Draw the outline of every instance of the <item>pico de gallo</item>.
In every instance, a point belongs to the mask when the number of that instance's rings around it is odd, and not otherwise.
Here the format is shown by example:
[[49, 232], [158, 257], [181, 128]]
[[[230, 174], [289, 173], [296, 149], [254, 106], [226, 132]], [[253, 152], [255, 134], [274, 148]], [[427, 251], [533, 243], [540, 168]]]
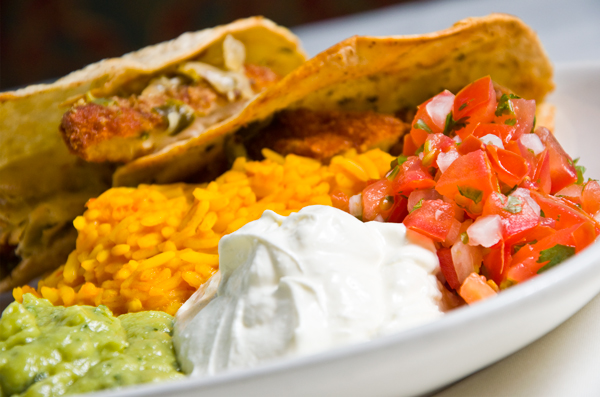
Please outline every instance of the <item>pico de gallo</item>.
[[527, 280], [549, 269], [584, 249], [594, 241], [600, 232], [600, 185], [596, 180], [584, 180], [585, 169], [567, 154], [551, 132], [542, 126], [536, 126], [536, 101], [521, 98], [494, 84], [489, 76], [471, 83], [455, 95], [448, 91], [444, 91], [418, 106], [410, 132], [404, 136], [403, 153], [392, 162], [390, 170], [382, 180], [370, 180], [360, 195], [349, 197], [339, 190], [332, 193], [333, 205], [367, 221], [402, 222], [409, 229], [425, 235], [435, 242], [441, 270], [439, 278], [448, 290], [457, 294], [468, 304], [497, 294], [501, 290]]

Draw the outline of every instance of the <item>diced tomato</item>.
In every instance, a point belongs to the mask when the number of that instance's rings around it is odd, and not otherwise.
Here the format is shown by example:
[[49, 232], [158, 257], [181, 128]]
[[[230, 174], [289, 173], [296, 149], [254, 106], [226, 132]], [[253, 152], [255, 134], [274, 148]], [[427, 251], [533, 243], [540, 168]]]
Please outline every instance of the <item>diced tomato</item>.
[[392, 208], [394, 203], [392, 185], [392, 183], [386, 177], [367, 186], [362, 192], [363, 214], [363, 221], [372, 221], [380, 214], [385, 218]]
[[338, 189], [336, 189], [330, 194], [332, 202], [333, 207], [334, 207], [349, 213], [349, 198], [345, 193]]
[[451, 205], [441, 200], [430, 200], [422, 202], [421, 207], [412, 211], [404, 220], [404, 225], [408, 228], [421, 233], [429, 237], [435, 241], [440, 242], [444, 241], [452, 225], [454, 218], [454, 211]]
[[575, 184], [566, 187], [557, 192], [555, 196], [564, 198], [575, 204], [581, 206], [582, 202], [582, 194], [583, 186]]
[[453, 117], [455, 121], [465, 120], [467, 126], [455, 132], [463, 139], [473, 132], [478, 123], [488, 123], [493, 120], [496, 107], [496, 96], [492, 81], [489, 75], [472, 83], [461, 90], [455, 97], [453, 111]]
[[457, 150], [461, 155], [465, 155], [472, 152], [479, 150], [484, 150], [485, 146], [481, 140], [473, 135], [468, 135], [462, 142], [460, 146], [458, 146]]
[[494, 183], [494, 177], [488, 160], [486, 155], [481, 149], [467, 154], [454, 161], [442, 175], [438, 181], [435, 189], [441, 194], [455, 200], [461, 196], [473, 201], [474, 204], [483, 203], [492, 192], [497, 190], [497, 184]]
[[451, 112], [454, 99], [454, 95], [447, 90], [424, 102], [419, 106], [411, 127], [410, 134], [414, 144], [417, 148], [424, 144], [428, 134], [443, 133], [447, 115]]
[[579, 252], [587, 247], [595, 241], [598, 234], [594, 225], [590, 222], [587, 222], [579, 226], [573, 233], [573, 237], [575, 242], [576, 251]]
[[533, 182], [538, 190], [546, 194], [550, 194], [552, 187], [551, 168], [550, 155], [547, 148], [539, 156], [537, 162], [537, 166], [533, 178]]
[[450, 138], [441, 133], [435, 134], [430, 134], [427, 139], [424, 145], [424, 156], [422, 161], [424, 166], [436, 166], [436, 160], [438, 155], [446, 151], [455, 145], [455, 142]]
[[421, 161], [417, 156], [412, 156], [400, 166], [398, 173], [394, 179], [393, 184], [393, 189], [396, 194], [402, 194], [407, 195], [415, 189], [425, 189], [435, 186], [435, 182], [432, 177], [422, 165]]
[[593, 215], [600, 211], [600, 184], [596, 181], [592, 180], [585, 184], [582, 194], [582, 209], [589, 214]]
[[456, 270], [452, 261], [452, 256], [450, 248], [442, 248], [437, 251], [437, 255], [440, 263], [440, 268], [449, 286], [453, 289], [457, 290], [461, 285], [458, 279], [457, 275]]
[[486, 149], [492, 168], [497, 174], [499, 180], [511, 187], [518, 185], [528, 173], [528, 167], [526, 161], [522, 157], [504, 149], [499, 148], [493, 145], [487, 145]]
[[498, 285], [503, 281], [503, 276], [507, 269], [511, 259], [509, 248], [504, 241], [501, 241], [491, 248], [488, 254], [483, 257], [483, 264], [488, 271], [491, 279]]
[[482, 216], [493, 215], [498, 215], [502, 218], [503, 238], [509, 243], [519, 240], [530, 230], [537, 226], [539, 222], [539, 216], [529, 204], [526, 200], [520, 197], [507, 197], [499, 193], [493, 193], [487, 200], [483, 208]]
[[480, 138], [486, 135], [491, 134], [496, 136], [500, 138], [505, 145], [509, 143], [516, 132], [515, 127], [507, 125], [501, 124], [484, 123], [480, 123], [473, 131], [473, 135], [478, 138]]
[[415, 144], [412, 138], [411, 134], [406, 134], [404, 137], [402, 154], [405, 156], [413, 156], [419, 147], [415, 145]]
[[546, 237], [534, 244], [524, 246], [513, 256], [510, 267], [505, 278], [515, 282], [522, 282], [536, 275], [537, 273], [547, 262], [539, 262], [540, 254], [543, 251], [552, 248], [558, 244], [567, 247], [571, 247], [575, 248], [576, 242], [573, 233], [582, 225], [577, 225], [564, 229], [560, 230], [550, 236]]
[[407, 208], [407, 202], [408, 202], [407, 198], [399, 195], [395, 195], [394, 198], [394, 205], [387, 218], [385, 222], [401, 223], [408, 214], [409, 212]]
[[553, 194], [570, 185], [577, 181], [577, 172], [571, 158], [564, 150], [550, 131], [544, 127], [536, 128], [535, 134], [537, 135], [548, 150], [550, 158], [550, 173], [552, 186], [551, 187], [551, 193]]
[[426, 111], [436, 128], [434, 133], [443, 132], [446, 123], [447, 117], [452, 111], [455, 98], [454, 94], [445, 89], [443, 92], [435, 96], [425, 106]]
[[484, 276], [481, 276], [476, 273], [472, 273], [466, 279], [461, 286], [459, 290], [459, 294], [469, 305], [474, 303], [480, 300], [489, 298], [498, 295], [487, 282]]
[[556, 227], [558, 230], [567, 228], [587, 222], [595, 224], [595, 220], [588, 215], [577, 209], [576, 209], [565, 200], [561, 198], [542, 194], [531, 191], [531, 197], [538, 203], [546, 218], [551, 218], [556, 220]]
[[500, 125], [510, 125], [514, 126], [514, 132], [511, 139], [515, 140], [525, 133], [531, 132], [533, 128], [536, 108], [535, 100], [528, 100], [520, 98], [509, 99], [513, 112], [508, 111], [494, 119], [494, 122]]

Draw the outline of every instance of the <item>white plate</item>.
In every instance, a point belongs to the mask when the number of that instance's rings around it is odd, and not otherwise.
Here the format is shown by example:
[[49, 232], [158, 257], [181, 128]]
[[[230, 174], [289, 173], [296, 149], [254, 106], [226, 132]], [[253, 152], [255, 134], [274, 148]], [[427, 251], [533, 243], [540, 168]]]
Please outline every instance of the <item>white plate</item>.
[[[187, 379], [176, 383], [140, 386], [119, 391], [94, 394], [117, 397], [150, 396], [269, 396], [282, 394], [288, 396], [405, 396], [429, 393], [462, 378], [507, 356], [546, 334], [570, 317], [600, 292], [600, 244], [596, 243], [575, 257], [534, 279], [503, 292], [497, 297], [473, 306], [456, 310], [433, 323], [367, 343], [345, 347], [316, 355], [278, 362], [258, 368], [224, 374], [202, 379]], [[600, 134], [594, 134], [600, 123], [600, 63], [567, 65], [556, 69], [557, 90], [548, 101], [557, 106], [556, 133], [565, 148], [574, 157], [580, 156], [588, 170], [586, 176], [600, 176]]]

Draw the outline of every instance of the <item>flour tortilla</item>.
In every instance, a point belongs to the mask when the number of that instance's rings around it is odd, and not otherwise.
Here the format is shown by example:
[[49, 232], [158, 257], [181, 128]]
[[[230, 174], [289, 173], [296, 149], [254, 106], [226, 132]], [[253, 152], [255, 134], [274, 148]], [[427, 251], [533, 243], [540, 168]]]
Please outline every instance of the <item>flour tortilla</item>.
[[62, 116], [67, 109], [64, 104], [89, 92], [98, 97], [114, 94], [121, 87], [132, 81], [145, 78], [171, 69], [181, 62], [191, 59], [223, 67], [222, 42], [229, 34], [246, 45], [246, 63], [267, 66], [283, 77], [305, 61], [305, 55], [297, 38], [287, 30], [262, 17], [253, 17], [210, 29], [184, 34], [174, 40], [151, 46], [118, 58], [104, 60], [72, 73], [51, 84], [34, 85], [17, 91], [0, 93], [0, 246], [16, 247], [19, 263], [16, 268], [0, 253], [0, 292], [24, 283], [46, 271], [53, 269], [65, 261], [68, 254], [75, 247], [75, 231], [71, 224], [72, 220], [83, 212], [85, 202], [110, 187], [114, 165], [86, 163], [68, 152], [58, 130]]

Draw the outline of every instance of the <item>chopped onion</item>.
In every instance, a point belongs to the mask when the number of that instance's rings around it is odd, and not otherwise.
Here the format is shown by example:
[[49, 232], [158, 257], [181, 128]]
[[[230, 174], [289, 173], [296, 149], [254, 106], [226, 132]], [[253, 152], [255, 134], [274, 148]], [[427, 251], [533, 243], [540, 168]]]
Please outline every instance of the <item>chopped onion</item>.
[[378, 214], [376, 218], [375, 217], [374, 221], [379, 222], [385, 222], [385, 221], [381, 214]]
[[436, 162], [437, 162], [438, 167], [443, 174], [447, 169], [454, 161], [460, 157], [459, 153], [454, 150], [452, 150], [446, 153], [440, 153], [437, 158]]
[[467, 234], [469, 238], [469, 245], [474, 246], [479, 245], [488, 248], [499, 242], [502, 237], [502, 226], [501, 217], [498, 215], [480, 216], [467, 230]]
[[527, 189], [522, 188], [518, 188], [510, 195], [513, 196], [518, 197], [526, 201], [539, 217], [541, 213], [541, 209], [539, 205], [530, 195], [530, 191]]
[[504, 149], [504, 146], [501, 139], [497, 136], [492, 134], [488, 134], [484, 136], [479, 139], [486, 145], [488, 144], [496, 146], [500, 148]]
[[223, 43], [223, 53], [225, 66], [228, 70], [233, 71], [242, 71], [245, 61], [246, 54], [244, 45], [241, 41], [237, 40], [230, 34], [226, 36], [226, 37]]
[[439, 128], [444, 129], [447, 116], [451, 112], [454, 102], [455, 95], [446, 90], [434, 97], [426, 106], [426, 110], [435, 125]]
[[521, 136], [519, 140], [526, 148], [531, 149], [534, 153], [536, 155], [540, 154], [545, 148], [539, 137], [535, 134], [526, 133]]
[[460, 284], [473, 272], [478, 270], [481, 264], [483, 257], [481, 250], [481, 247], [477, 247], [466, 245], [459, 240], [452, 246], [451, 250], [452, 258], [456, 273]]
[[412, 211], [415, 205], [421, 200], [425, 201], [429, 200], [442, 199], [442, 197], [435, 189], [431, 188], [432, 189], [416, 190], [410, 193], [408, 200], [407, 207], [409, 211]]
[[462, 140], [459, 135], [456, 135], [456, 136], [452, 138], [456, 143], [461, 143], [462, 141]]
[[598, 222], [600, 222], [600, 211], [599, 211], [592, 217]]
[[462, 223], [455, 219], [452, 219], [452, 224], [444, 242], [442, 244], [446, 247], [450, 247], [454, 245], [460, 239], [461, 229]]
[[362, 217], [363, 213], [362, 194], [358, 194], [351, 197], [350, 196], [349, 203], [349, 208], [350, 214], [356, 217]]

